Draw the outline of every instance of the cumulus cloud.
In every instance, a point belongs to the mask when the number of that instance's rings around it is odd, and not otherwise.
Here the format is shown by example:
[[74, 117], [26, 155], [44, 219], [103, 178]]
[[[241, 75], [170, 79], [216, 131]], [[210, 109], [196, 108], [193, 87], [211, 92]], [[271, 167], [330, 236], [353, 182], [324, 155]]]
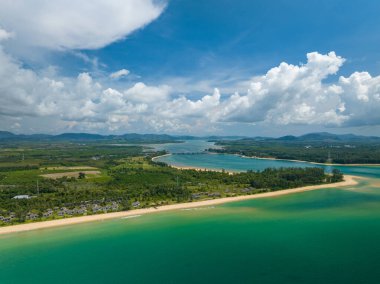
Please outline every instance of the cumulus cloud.
[[263, 75], [253, 77], [245, 93], [223, 94], [216, 88], [212, 94], [206, 94], [196, 99], [191, 99], [184, 94], [179, 95], [173, 87], [166, 85], [148, 85], [140, 81], [131, 86], [114, 88], [108, 85], [112, 82], [103, 77], [101, 84], [88, 73], [81, 73], [75, 78], [60, 77], [53, 72], [37, 72], [26, 68], [19, 62], [0, 49], [0, 128], [26, 130], [29, 121], [36, 121], [46, 130], [55, 127], [57, 132], [70, 130], [107, 132], [114, 131], [144, 131], [175, 132], [180, 133], [212, 130], [233, 123], [261, 123], [269, 125], [293, 125], [347, 126], [380, 125], [380, 76], [374, 77], [366, 72], [356, 72], [347, 77], [342, 76], [333, 82], [325, 83], [328, 77], [337, 73], [346, 60], [332, 52], [327, 54], [309, 53], [305, 64], [294, 65], [284, 62], [273, 68]]
[[138, 102], [151, 103], [158, 102], [162, 103], [166, 101], [167, 101], [168, 98], [171, 90], [169, 86], [165, 85], [157, 86], [148, 86], [141, 82], [139, 82], [129, 89], [125, 91], [125, 95], [127, 99], [134, 102]]
[[237, 121], [254, 122], [265, 121], [280, 124], [302, 123], [311, 124], [332, 124], [339, 125], [349, 118], [343, 113], [339, 109], [342, 103], [341, 92], [341, 87], [334, 84], [323, 84], [323, 80], [337, 72], [344, 62], [344, 59], [333, 52], [325, 55], [314, 52], [307, 54], [307, 63], [300, 65], [294, 65], [283, 62], [277, 67], [271, 69], [265, 75], [252, 78], [249, 89], [246, 94], [242, 95], [236, 94], [230, 97], [223, 105], [220, 111], [222, 112], [220, 116], [226, 121]]
[[[49, 1], [43, 0], [36, 0], [32, 1], [24, 0], [1, 0], [0, 19], [0, 25], [7, 30], [15, 35], [15, 40], [24, 46], [42, 47], [54, 50], [77, 49], [95, 49], [103, 47], [115, 41], [122, 39], [132, 32], [146, 25], [155, 19], [161, 14], [165, 7], [165, 3], [152, 0], [94, 0], [90, 1], [58, 0]], [[0, 30], [0, 40], [4, 35], [4, 31]]]
[[7, 40], [13, 37], [13, 34], [5, 30], [0, 28], [0, 42], [6, 40]]
[[121, 70], [111, 73], [109, 77], [112, 79], [119, 79], [126, 76], [130, 73], [130, 71], [126, 69], [121, 69]]

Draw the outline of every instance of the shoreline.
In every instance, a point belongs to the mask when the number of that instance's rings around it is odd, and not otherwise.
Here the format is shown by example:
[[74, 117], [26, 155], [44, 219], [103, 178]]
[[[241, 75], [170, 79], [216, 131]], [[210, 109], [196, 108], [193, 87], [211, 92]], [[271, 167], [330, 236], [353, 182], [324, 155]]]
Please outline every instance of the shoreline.
[[77, 224], [114, 219], [146, 214], [193, 208], [196, 207], [218, 205], [231, 202], [235, 202], [254, 199], [273, 197], [297, 193], [320, 189], [335, 188], [347, 186], [352, 186], [358, 183], [356, 179], [360, 179], [360, 177], [345, 175], [344, 177], [344, 181], [335, 183], [308, 186], [282, 190], [271, 192], [260, 193], [251, 195], [245, 195], [233, 197], [227, 197], [215, 199], [192, 202], [166, 205], [155, 208], [148, 208], [136, 209], [125, 211], [77, 217], [31, 223], [15, 225], [4, 227], [0, 227], [0, 235], [24, 232], [34, 230], [44, 229]]
[[206, 168], [202, 168], [193, 166], [181, 166], [168, 164], [168, 166], [169, 166], [176, 169], [183, 170], [190, 170], [203, 171], [208, 172], [206, 171], [219, 172], [224, 172], [230, 174], [230, 175], [239, 173], [241, 171], [235, 171], [219, 169]]
[[[223, 169], [204, 168], [193, 166], [186, 166], [174, 165], [166, 163], [168, 166], [176, 169], [183, 170], [190, 170], [203, 171], [222, 172], [223, 172]], [[157, 159], [161, 157], [170, 156], [174, 154], [169, 153], [167, 154], [154, 157], [151, 159], [153, 162]], [[234, 174], [241, 172], [239, 171], [224, 170], [225, 173]]]
[[[207, 152], [209, 154], [216, 154], [233, 155], [238, 156], [244, 158], [251, 159], [264, 160], [283, 161], [296, 162], [312, 164], [317, 165], [329, 166], [333, 166], [360, 167], [380, 167], [380, 164], [347, 164], [327, 163], [323, 163], [307, 161], [302, 160], [284, 159], [275, 158], [267, 157], [245, 156], [246, 155], [227, 153]], [[184, 166], [175, 166], [168, 164], [170, 166], [181, 169], [203, 169], [198, 167]], [[170, 153], [168, 154], [157, 156], [152, 158], [152, 162], [159, 158], [172, 155], [174, 155]], [[214, 169], [210, 169], [208, 170], [213, 170], [214, 172]]]
[[[379, 167], [380, 165], [380, 164], [347, 164], [327, 163], [323, 163], [307, 161], [300, 160], [284, 159], [275, 158], [265, 157], [248, 156], [237, 154], [229, 154], [232, 155], [236, 155], [243, 158], [254, 159], [281, 161], [297, 162], [313, 164], [317, 165], [332, 166], [345, 166], [349, 167], [362, 166], [367, 167], [365, 166], [372, 167]], [[228, 154], [230, 153], [226, 153], [224, 154]]]
[[162, 157], [169, 156], [173, 154], [169, 153], [167, 154], [156, 156], [150, 159], [153, 161], [154, 161], [159, 158]]

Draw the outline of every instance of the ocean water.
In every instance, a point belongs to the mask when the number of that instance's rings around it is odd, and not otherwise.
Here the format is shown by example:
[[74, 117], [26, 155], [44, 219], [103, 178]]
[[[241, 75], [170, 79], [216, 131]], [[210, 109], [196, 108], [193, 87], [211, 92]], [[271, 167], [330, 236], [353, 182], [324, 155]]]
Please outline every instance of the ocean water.
[[[147, 215], [126, 219], [118, 219], [0, 236], [0, 283], [233, 283], [339, 284], [380, 283], [380, 167], [343, 167], [344, 171], [361, 176], [359, 185], [342, 188], [319, 190], [278, 197], [243, 201], [221, 205]], [[223, 154], [224, 166], [231, 165], [231, 156]], [[199, 163], [198, 155], [188, 155], [195, 157], [193, 164]], [[259, 165], [266, 160], [253, 160]], [[210, 168], [217, 168], [217, 164], [211, 164]], [[231, 169], [242, 170], [235, 165]]]

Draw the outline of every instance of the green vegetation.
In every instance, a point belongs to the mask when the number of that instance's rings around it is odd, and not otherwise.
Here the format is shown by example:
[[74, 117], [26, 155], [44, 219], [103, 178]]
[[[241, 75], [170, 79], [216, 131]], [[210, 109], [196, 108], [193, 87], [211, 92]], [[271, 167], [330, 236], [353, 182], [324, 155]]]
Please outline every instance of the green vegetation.
[[[0, 147], [0, 225], [12, 224], [123, 210], [204, 199], [251, 194], [267, 191], [272, 191], [308, 185], [327, 183], [342, 180], [341, 172], [335, 172], [333, 176], [325, 174], [323, 170], [318, 168], [297, 168], [267, 169], [261, 172], [251, 172], [231, 174], [224, 172], [181, 170], [173, 168], [161, 163], [153, 163], [150, 158], [163, 153], [147, 152], [140, 146], [132, 146], [118, 147], [97, 141], [92, 143], [56, 142], [24, 142], [4, 144]], [[85, 169], [96, 170], [96, 174], [91, 174]], [[41, 176], [48, 174], [49, 178]], [[67, 176], [61, 177], [66, 172]]]
[[380, 141], [359, 142], [355, 141], [334, 141], [308, 140], [264, 139], [260, 140], [256, 139], [240, 139], [242, 140], [217, 141], [217, 145], [223, 146], [223, 149], [210, 149], [210, 151], [221, 153], [238, 154], [251, 157], [272, 158], [294, 160], [299, 160], [312, 162], [325, 163], [350, 164], [375, 164], [380, 163]]

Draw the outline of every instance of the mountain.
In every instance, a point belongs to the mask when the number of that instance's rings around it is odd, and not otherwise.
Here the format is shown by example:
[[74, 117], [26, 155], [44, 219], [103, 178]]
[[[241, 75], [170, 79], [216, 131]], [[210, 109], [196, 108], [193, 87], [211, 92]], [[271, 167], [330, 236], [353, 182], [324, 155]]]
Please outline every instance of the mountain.
[[353, 142], [380, 142], [380, 137], [370, 136], [365, 136], [350, 134], [334, 134], [326, 132], [321, 132], [317, 133], [311, 133], [307, 134], [297, 137], [291, 136], [293, 138], [290, 139], [285, 137], [291, 137], [287, 136], [281, 137], [276, 140], [286, 141], [285, 140], [289, 141], [302, 142], [344, 142], [348, 143]]
[[[316, 133], [311, 133], [299, 136], [288, 135], [277, 138], [269, 137], [257, 137], [245, 138], [236, 140], [234, 144], [249, 145], [253, 143], [258, 143], [263, 144], [267, 143], [286, 144], [312, 145], [321, 144], [325, 145], [328, 144], [367, 144], [371, 143], [380, 144], [380, 137], [372, 136], [364, 136], [352, 134], [334, 134], [326, 132], [318, 132]], [[223, 141], [224, 144], [229, 144], [227, 139], [219, 139], [219, 141]]]
[[98, 134], [80, 133], [64, 133], [62, 134], [56, 135], [54, 136], [50, 136], [51, 139], [56, 140], [70, 140], [68, 141], [79, 140], [83, 141], [86, 140], [103, 140], [107, 139], [107, 136], [100, 135]]
[[176, 142], [186, 140], [219, 140], [223, 139], [228, 140], [235, 140], [244, 138], [244, 136], [206, 136], [200, 137], [188, 135], [179, 135], [157, 134], [146, 134], [130, 133], [119, 135], [106, 135], [86, 133], [64, 133], [57, 135], [35, 134], [30, 135], [20, 134], [14, 134], [10, 132], [4, 131], [0, 131], [0, 140], [8, 140], [45, 141], [117, 141], [124, 140], [128, 142], [135, 143], [153, 143], [172, 142]]
[[115, 136], [119, 139], [125, 139], [125, 140], [138, 142], [143, 141], [152, 141], [150, 142], [159, 141], [173, 141], [180, 140], [176, 138], [176, 137], [165, 134], [145, 134], [129, 133], [131, 134], [126, 134], [118, 136]]
[[312, 143], [316, 142], [335, 143], [349, 143], [376, 142], [380, 142], [380, 137], [370, 136], [363, 136], [351, 134], [334, 134], [326, 132], [311, 133], [299, 136], [287, 135], [279, 138], [263, 137], [226, 136], [205, 136], [201, 137], [186, 135], [179, 136], [164, 134], [144, 134], [130, 133], [119, 135], [105, 135], [86, 133], [65, 133], [57, 135], [36, 134], [30, 135], [20, 134], [16, 134], [6, 131], [0, 131], [0, 141], [115, 141], [113, 142], [120, 141], [132, 143], [160, 143], [177, 142], [185, 140], [197, 140], [199, 139], [216, 141], [225, 140], [253, 141], [293, 143]]
[[298, 139], [296, 136], [288, 135], [286, 136], [284, 136], [276, 139], [276, 140], [285, 141], [294, 141]]
[[277, 138], [267, 137], [257, 137], [240, 139], [239, 141], [246, 143], [255, 142], [275, 142], [279, 143], [292, 144], [296, 143], [300, 144], [311, 143], [309, 144], [320, 143], [341, 143], [339, 144], [345, 143], [349, 144], [350, 143], [380, 143], [380, 137], [372, 136], [365, 136], [350, 134], [334, 134], [326, 132], [319, 132], [317, 133], [311, 133], [299, 136], [288, 135]]
[[[228, 140], [235, 140], [247, 138], [246, 136], [209, 136], [205, 137], [200, 137], [201, 138], [211, 140], [221, 140], [219, 139]], [[198, 140], [199, 138], [199, 137], [197, 138]]]
[[84, 142], [95, 141], [120, 141], [132, 143], [152, 143], [175, 142], [182, 140], [177, 137], [164, 134], [140, 134], [134, 133], [119, 135], [105, 135], [85, 133], [65, 133], [57, 135], [35, 134], [31, 135], [19, 134], [19, 135], [4, 131], [0, 131], [0, 141], [80, 141]]
[[10, 132], [6, 131], [0, 131], [0, 139], [6, 139], [11, 138], [16, 136], [16, 135]]

